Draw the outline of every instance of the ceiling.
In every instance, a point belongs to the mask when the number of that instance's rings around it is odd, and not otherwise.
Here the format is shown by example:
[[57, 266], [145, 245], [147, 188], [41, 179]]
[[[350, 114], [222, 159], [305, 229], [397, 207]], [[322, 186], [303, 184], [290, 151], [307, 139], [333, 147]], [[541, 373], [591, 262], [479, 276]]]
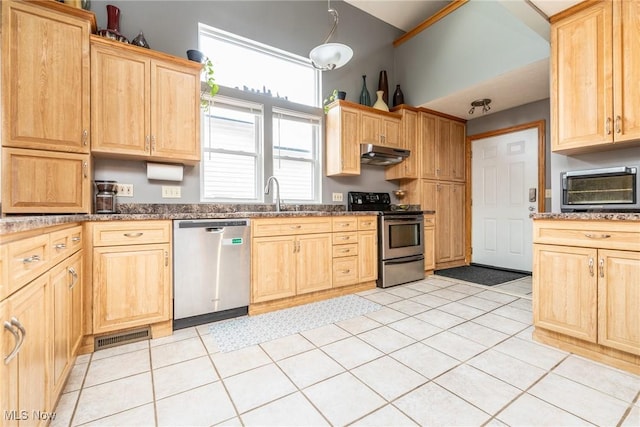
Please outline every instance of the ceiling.
[[[490, 114], [540, 100], [549, 98], [549, 59], [530, 64], [526, 67], [511, 71], [438, 99], [428, 101], [421, 106], [470, 120], [482, 115], [482, 109], [476, 108], [474, 114], [469, 114], [471, 101], [484, 98], [492, 99]], [[438, 0], [344, 0], [348, 3], [406, 32], [414, 28], [451, 2]], [[498, 0], [518, 18], [548, 40], [548, 29], [535, 28], [530, 18], [527, 23], [526, 12], [536, 11], [544, 15], [545, 20], [554, 15], [580, 2], [582, 0]]]

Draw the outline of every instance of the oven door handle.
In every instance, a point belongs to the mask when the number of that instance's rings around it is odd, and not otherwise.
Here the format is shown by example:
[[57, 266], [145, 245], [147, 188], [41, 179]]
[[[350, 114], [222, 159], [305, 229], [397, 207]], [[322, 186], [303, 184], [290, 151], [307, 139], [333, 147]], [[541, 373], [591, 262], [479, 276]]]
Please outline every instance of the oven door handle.
[[384, 260], [384, 264], [387, 265], [394, 265], [410, 263], [424, 259], [424, 255], [417, 255], [419, 256], [406, 257], [398, 259]]
[[405, 218], [384, 218], [383, 221], [384, 224], [391, 224], [396, 222], [400, 223], [413, 222], [417, 223], [420, 222], [420, 223], [424, 222], [424, 221], [423, 217], [409, 217]]

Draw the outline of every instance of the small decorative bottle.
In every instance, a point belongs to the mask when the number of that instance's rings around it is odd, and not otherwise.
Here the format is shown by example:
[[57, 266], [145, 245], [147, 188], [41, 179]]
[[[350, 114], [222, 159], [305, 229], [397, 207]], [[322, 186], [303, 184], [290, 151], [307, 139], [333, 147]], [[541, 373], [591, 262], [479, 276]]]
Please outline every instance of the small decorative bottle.
[[146, 48], [151, 48], [146, 40], [142, 31], [140, 31], [138, 35], [131, 41], [131, 44]]
[[377, 99], [374, 105], [373, 104], [373, 108], [384, 111], [389, 111], [389, 109], [386, 103], [384, 102], [383, 97], [383, 91], [379, 90], [375, 93], [377, 94]]
[[400, 88], [400, 87], [399, 83], [396, 87], [393, 97], [393, 105], [394, 107], [399, 105], [404, 104], [404, 97], [403, 93]]
[[371, 101], [369, 93], [367, 89], [366, 82], [366, 74], [361, 77], [363, 78], [363, 82], [362, 89], [360, 94], [359, 103], [366, 106], [371, 106]]

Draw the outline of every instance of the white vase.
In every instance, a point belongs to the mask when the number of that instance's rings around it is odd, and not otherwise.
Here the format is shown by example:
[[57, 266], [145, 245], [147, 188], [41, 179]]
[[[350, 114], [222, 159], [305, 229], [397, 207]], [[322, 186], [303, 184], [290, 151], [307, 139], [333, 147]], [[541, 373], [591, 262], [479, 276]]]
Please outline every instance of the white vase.
[[377, 99], [373, 106], [373, 108], [388, 112], [390, 110], [389, 109], [386, 103], [384, 102], [382, 97], [384, 92], [380, 90], [376, 91], [377, 97]]

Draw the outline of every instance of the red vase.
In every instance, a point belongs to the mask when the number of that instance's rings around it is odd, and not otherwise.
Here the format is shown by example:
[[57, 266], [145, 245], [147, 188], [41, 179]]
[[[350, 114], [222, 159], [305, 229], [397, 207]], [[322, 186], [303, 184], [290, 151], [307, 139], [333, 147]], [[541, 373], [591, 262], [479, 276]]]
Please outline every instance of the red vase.
[[106, 5], [108, 18], [107, 29], [115, 32], [119, 34], [120, 32], [120, 10], [118, 7], [111, 5]]

